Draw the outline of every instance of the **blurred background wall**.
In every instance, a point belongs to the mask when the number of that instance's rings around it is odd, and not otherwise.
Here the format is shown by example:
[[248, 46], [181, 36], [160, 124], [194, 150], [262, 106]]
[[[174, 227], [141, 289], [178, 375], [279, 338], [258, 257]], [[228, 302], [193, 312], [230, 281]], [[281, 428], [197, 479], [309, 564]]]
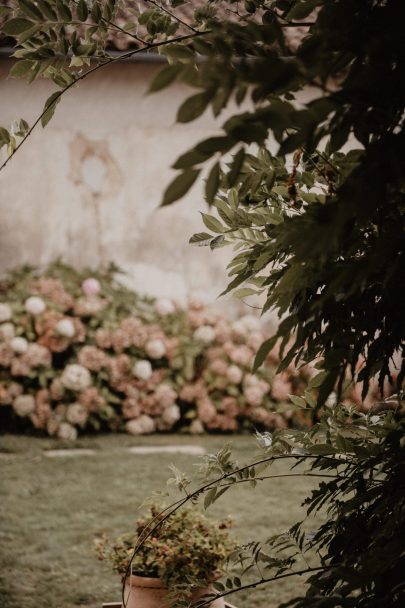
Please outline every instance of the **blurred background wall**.
[[[183, 302], [190, 293], [213, 303], [228, 281], [225, 266], [232, 252], [222, 248], [213, 253], [207, 249], [189, 246], [188, 239], [194, 233], [204, 229], [199, 213], [204, 207], [201, 183], [195, 186], [189, 195], [180, 202], [167, 208], [159, 208], [162, 192], [175, 173], [170, 168], [176, 157], [197, 142], [215, 132], [216, 126], [209, 110], [198, 121], [185, 125], [175, 124], [176, 110], [188, 92], [183, 85], [175, 85], [159, 94], [146, 95], [148, 83], [160, 66], [155, 62], [140, 60], [104, 68], [70, 91], [61, 101], [52, 120], [44, 131], [40, 126], [0, 175], [2, 223], [0, 241], [0, 271], [25, 263], [44, 265], [58, 257], [77, 267], [94, 266], [114, 261], [128, 273], [127, 281], [140, 292], [173, 297]], [[1, 123], [7, 126], [14, 120], [22, 117], [32, 122], [41, 111], [45, 100], [55, 88], [51, 83], [40, 81], [28, 86], [25, 82], [6, 78], [12, 61], [3, 57], [0, 61], [1, 105]], [[221, 306], [242, 306], [229, 297]]]

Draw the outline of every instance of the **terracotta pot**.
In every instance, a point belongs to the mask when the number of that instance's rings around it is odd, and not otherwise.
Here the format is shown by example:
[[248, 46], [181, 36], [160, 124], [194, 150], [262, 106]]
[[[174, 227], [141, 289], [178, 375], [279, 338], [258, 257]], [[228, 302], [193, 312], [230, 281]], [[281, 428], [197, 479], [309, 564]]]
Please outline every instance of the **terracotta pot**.
[[[157, 578], [152, 578], [134, 575], [132, 575], [127, 579], [124, 596], [126, 604], [126, 608], [171, 608], [172, 604], [168, 599], [168, 591], [164, 584]], [[203, 589], [199, 589], [194, 592], [191, 599], [195, 601], [200, 597], [213, 590], [209, 587]], [[225, 608], [224, 598], [220, 598], [211, 603], [210, 608]]]

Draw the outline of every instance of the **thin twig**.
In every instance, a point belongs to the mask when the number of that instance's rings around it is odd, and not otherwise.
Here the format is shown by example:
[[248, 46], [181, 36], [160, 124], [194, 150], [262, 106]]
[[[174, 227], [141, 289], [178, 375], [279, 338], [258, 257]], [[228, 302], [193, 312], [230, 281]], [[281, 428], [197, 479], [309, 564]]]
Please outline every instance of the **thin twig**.
[[303, 570], [290, 572], [288, 573], [272, 577], [266, 579], [264, 578], [249, 584], [243, 585], [234, 589], [229, 590], [224, 592], [215, 594], [215, 596], [210, 596], [210, 599], [202, 603], [198, 602], [196, 605], [197, 608], [203, 608], [211, 603], [216, 600], [227, 596], [240, 591], [248, 589], [255, 588], [260, 585], [282, 579], [294, 576], [301, 576], [312, 572], [323, 571], [330, 569], [337, 566], [337, 563], [332, 565], [320, 566], [319, 567], [309, 568]]
[[176, 20], [177, 22], [186, 27], [195, 33], [199, 31], [192, 27], [191, 25], [184, 21], [175, 14], [170, 11], [166, 8], [159, 4], [154, 0], [146, 0], [147, 3], [152, 4], [167, 14], [172, 18]]
[[[53, 105], [70, 89], [79, 82], [83, 80], [96, 71], [106, 66], [128, 58], [141, 52], [146, 51], [163, 46], [170, 43], [179, 42], [210, 33], [208, 29], [206, 32], [199, 32], [192, 34], [181, 36], [163, 41], [149, 44], [137, 49], [128, 52], [116, 57], [112, 57], [90, 69], [79, 76], [59, 92], [55, 97], [52, 104]], [[0, 167], [0, 171], [4, 169], [8, 163], [27, 140], [48, 110], [49, 110], [49, 106], [47, 106], [34, 122], [24, 137]]]
[[303, 22], [305, 21], [300, 22], [292, 21], [285, 18], [281, 15], [274, 9], [270, 7], [264, 5], [265, 10], [266, 10], [272, 13], [277, 19], [281, 19], [284, 22], [284, 27], [310, 27], [316, 24], [316, 21], [312, 22]]
[[[122, 599], [123, 607], [126, 608], [127, 602], [125, 599], [125, 589], [126, 581], [132, 570], [132, 565], [135, 558], [140, 549], [146, 541], [160, 525], [161, 525], [173, 514], [186, 503], [203, 493], [214, 485], [219, 483], [238, 473], [257, 465], [278, 460], [292, 458], [297, 460], [314, 459], [324, 459], [336, 462], [336, 459], [325, 455], [312, 455], [284, 454], [286, 455], [268, 456], [248, 465], [245, 465], [222, 475], [198, 488], [189, 494], [184, 498], [173, 503], [161, 511], [144, 529], [145, 534], [140, 536], [134, 548], [124, 575], [122, 581]], [[165, 513], [163, 518], [160, 516]], [[157, 524], [153, 525], [156, 520]], [[173, 509], [168, 513], [169, 509]]]
[[[129, 32], [117, 24], [103, 17], [101, 17], [101, 21], [108, 24], [112, 26], [112, 28], [107, 28], [110, 29], [115, 29], [130, 37], [143, 44], [146, 44], [145, 41], [136, 35]], [[93, 26], [93, 24], [88, 24], [84, 22], [80, 22], [80, 25], [88, 25]], [[73, 0], [76, 5], [78, 5], [79, 4], [78, 0]]]

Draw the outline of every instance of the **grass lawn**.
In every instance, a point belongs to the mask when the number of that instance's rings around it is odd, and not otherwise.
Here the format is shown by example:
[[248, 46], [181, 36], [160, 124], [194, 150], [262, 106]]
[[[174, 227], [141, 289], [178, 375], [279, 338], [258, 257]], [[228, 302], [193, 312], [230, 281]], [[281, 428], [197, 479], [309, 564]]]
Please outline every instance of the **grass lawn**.
[[[0, 436], [0, 602], [1, 608], [72, 608], [77, 606], [100, 608], [103, 601], [118, 601], [120, 597], [120, 582], [107, 563], [96, 561], [93, 545], [94, 538], [104, 532], [114, 536], [126, 532], [139, 513], [139, 505], [153, 490], [165, 488], [166, 479], [170, 476], [168, 465], [173, 463], [182, 470], [190, 471], [199, 457], [179, 454], [134, 455], [126, 452], [125, 448], [133, 445], [190, 444], [201, 445], [209, 451], [216, 451], [226, 442], [231, 442], [239, 461], [244, 462], [255, 453], [254, 443], [250, 437], [193, 437], [166, 435], [136, 438], [124, 434], [80, 439], [75, 446], [96, 449], [96, 455], [51, 458], [44, 455], [44, 450], [57, 447], [55, 440], [18, 436]], [[240, 486], [226, 493], [209, 511], [216, 517], [231, 515], [235, 522], [235, 532], [242, 541], [249, 539], [261, 540], [303, 518], [300, 503], [314, 483], [312, 479], [284, 478], [260, 483], [255, 490]], [[302, 591], [303, 581], [288, 579], [252, 591], [229, 598], [240, 607], [271, 608]], [[287, 471], [287, 464], [277, 462], [273, 473]]]

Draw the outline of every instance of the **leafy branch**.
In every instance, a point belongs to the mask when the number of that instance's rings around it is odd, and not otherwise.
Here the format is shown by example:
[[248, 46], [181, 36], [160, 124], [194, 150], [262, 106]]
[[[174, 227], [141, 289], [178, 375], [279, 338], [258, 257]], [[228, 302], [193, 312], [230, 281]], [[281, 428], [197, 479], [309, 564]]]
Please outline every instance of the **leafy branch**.
[[0, 166], [0, 171], [3, 170], [11, 159], [27, 140], [40, 122], [45, 126], [53, 114], [57, 104], [60, 100], [62, 96], [74, 86], [98, 70], [106, 66], [129, 58], [139, 53], [149, 51], [176, 42], [178, 43], [199, 36], [205, 35], [208, 32], [198, 32], [192, 34], [180, 36], [172, 39], [148, 44], [140, 48], [132, 50], [117, 57], [111, 57], [93, 67], [76, 77], [62, 89], [54, 94], [48, 99], [42, 112], [36, 119], [17, 145], [5, 160]]

